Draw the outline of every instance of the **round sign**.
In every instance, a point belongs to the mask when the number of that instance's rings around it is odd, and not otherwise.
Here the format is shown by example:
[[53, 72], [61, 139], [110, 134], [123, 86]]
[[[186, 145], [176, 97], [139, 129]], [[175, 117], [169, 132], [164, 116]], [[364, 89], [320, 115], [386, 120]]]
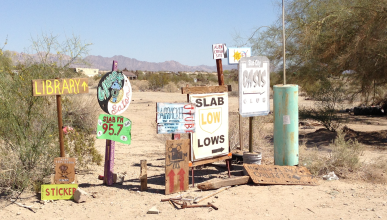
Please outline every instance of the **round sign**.
[[115, 115], [119, 115], [123, 113], [127, 109], [129, 105], [131, 100], [132, 92], [131, 86], [128, 78], [121, 72], [112, 71], [104, 75], [99, 82], [97, 89], [97, 97], [99, 104], [103, 111], [109, 114]]

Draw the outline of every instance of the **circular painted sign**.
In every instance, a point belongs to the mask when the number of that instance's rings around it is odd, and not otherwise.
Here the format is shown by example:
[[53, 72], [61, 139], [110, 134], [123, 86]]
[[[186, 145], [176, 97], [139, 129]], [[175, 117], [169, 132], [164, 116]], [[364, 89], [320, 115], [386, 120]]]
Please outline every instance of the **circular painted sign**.
[[128, 78], [121, 72], [112, 71], [107, 73], [103, 76], [99, 82], [97, 89], [97, 97], [99, 104], [103, 111], [109, 114], [114, 115], [119, 115], [123, 113], [127, 109], [129, 105], [131, 100], [132, 92], [131, 86]]

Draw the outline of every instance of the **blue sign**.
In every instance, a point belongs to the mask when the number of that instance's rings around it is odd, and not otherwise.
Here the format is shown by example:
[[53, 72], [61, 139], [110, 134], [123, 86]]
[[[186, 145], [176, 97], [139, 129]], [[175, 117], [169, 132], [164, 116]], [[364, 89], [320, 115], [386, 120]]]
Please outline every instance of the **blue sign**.
[[156, 103], [157, 113], [156, 112], [157, 134], [184, 133], [190, 133], [195, 132], [195, 105], [191, 103]]

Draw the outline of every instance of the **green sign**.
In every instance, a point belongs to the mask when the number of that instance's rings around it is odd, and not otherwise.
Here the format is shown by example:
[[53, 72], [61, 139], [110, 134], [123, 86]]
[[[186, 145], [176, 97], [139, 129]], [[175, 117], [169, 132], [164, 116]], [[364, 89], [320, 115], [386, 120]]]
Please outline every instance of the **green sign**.
[[100, 114], [98, 121], [97, 130], [97, 139], [106, 139], [115, 141], [126, 144], [130, 144], [131, 142], [131, 128], [132, 122], [128, 119], [124, 117], [115, 115]]
[[55, 184], [51, 185], [41, 185], [41, 200], [59, 200], [57, 199], [68, 200], [73, 199], [73, 196], [78, 186], [77, 184]]

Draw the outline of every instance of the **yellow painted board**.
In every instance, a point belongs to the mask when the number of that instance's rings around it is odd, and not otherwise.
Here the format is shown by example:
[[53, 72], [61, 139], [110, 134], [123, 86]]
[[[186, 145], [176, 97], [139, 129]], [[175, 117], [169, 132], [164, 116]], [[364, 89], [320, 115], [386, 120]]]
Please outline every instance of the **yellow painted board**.
[[73, 196], [75, 192], [78, 187], [78, 184], [51, 184], [49, 185], [41, 185], [41, 200], [68, 200], [73, 199]]
[[88, 82], [88, 78], [69, 78], [67, 79], [51, 79], [41, 80], [43, 79], [32, 80], [32, 90], [33, 96], [38, 96], [59, 95], [75, 94], [84, 93], [88, 93], [89, 91]]

